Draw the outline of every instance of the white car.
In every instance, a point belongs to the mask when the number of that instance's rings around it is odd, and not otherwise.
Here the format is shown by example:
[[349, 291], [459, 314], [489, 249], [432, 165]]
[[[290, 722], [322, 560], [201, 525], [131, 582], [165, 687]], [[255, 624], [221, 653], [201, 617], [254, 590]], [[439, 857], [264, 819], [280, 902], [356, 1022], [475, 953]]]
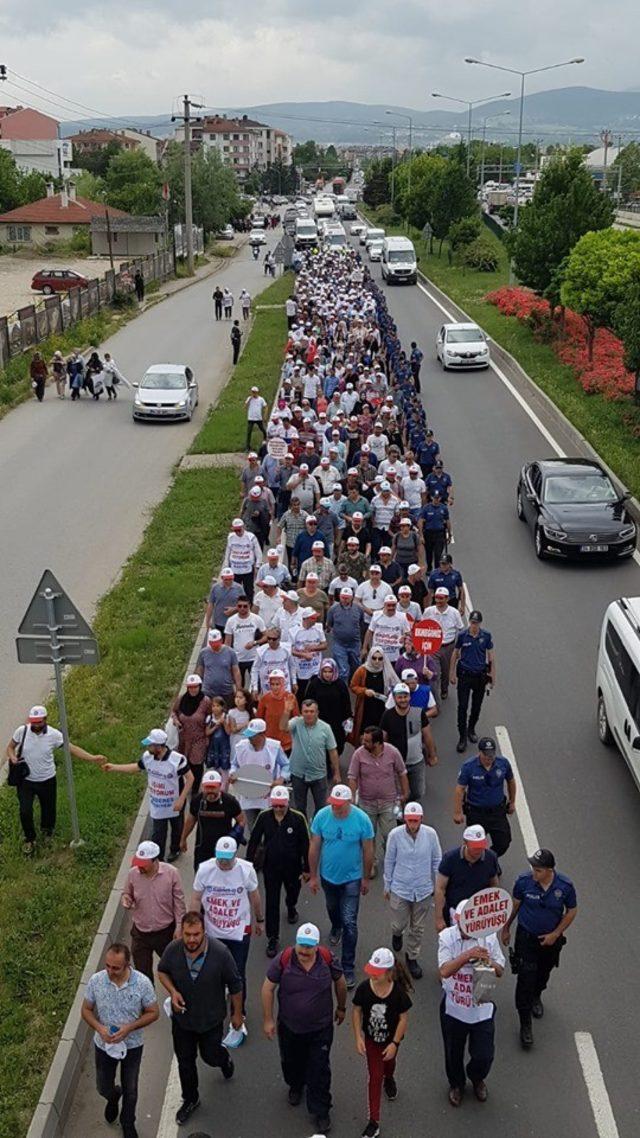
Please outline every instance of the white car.
[[231, 225], [225, 225], [220, 231], [218, 235], [220, 239], [227, 240], [232, 240], [235, 235], [235, 231]]
[[353, 236], [358, 236], [363, 233], [366, 227], [363, 222], [354, 222], [350, 227], [350, 234]]
[[263, 230], [259, 229], [252, 229], [249, 236], [249, 243], [252, 245], [262, 245], [267, 243], [267, 239]]
[[383, 242], [382, 240], [374, 240], [369, 242], [366, 246], [370, 261], [374, 262], [375, 261], [379, 262], [382, 258]]
[[444, 370], [451, 368], [487, 368], [490, 364], [490, 354], [487, 335], [475, 324], [471, 323], [444, 323], [437, 334], [436, 347], [437, 357]]
[[183, 364], [164, 363], [151, 366], [145, 374], [141, 382], [132, 384], [134, 388], [133, 417], [134, 421], [181, 420], [190, 421], [198, 402], [198, 386], [191, 368]]

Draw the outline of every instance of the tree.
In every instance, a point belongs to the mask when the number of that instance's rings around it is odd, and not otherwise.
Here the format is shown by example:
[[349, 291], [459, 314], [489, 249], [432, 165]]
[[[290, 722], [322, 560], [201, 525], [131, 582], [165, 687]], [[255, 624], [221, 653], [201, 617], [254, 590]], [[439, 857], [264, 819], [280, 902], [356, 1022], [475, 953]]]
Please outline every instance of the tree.
[[[640, 191], [640, 143], [632, 141], [621, 152], [612, 163], [612, 167], [616, 172], [621, 169], [620, 178], [620, 184], [621, 196], [623, 200]], [[617, 191], [617, 177], [608, 183]]]
[[302, 166], [312, 164], [317, 166], [319, 162], [319, 154], [315, 141], [310, 140], [306, 142], [295, 146], [293, 152], [293, 160], [295, 166]]
[[443, 242], [453, 224], [464, 217], [472, 216], [478, 210], [475, 186], [467, 175], [464, 166], [451, 158], [442, 169], [436, 180], [433, 196], [430, 222], [434, 237], [440, 241], [439, 253], [441, 251]]
[[390, 179], [392, 168], [392, 161], [390, 157], [372, 159], [366, 172], [363, 190], [363, 199], [367, 205], [374, 207], [389, 202], [391, 198], [390, 189]]
[[624, 363], [626, 368], [635, 375], [635, 401], [640, 404], [640, 277], [636, 277], [632, 282], [626, 293], [624, 302], [618, 306], [614, 314], [614, 330], [623, 342], [624, 348]]
[[514, 261], [515, 272], [521, 282], [542, 295], [551, 286], [558, 268], [584, 233], [605, 229], [611, 225], [614, 213], [612, 204], [608, 197], [599, 191], [584, 164], [581, 152], [573, 149], [569, 154], [554, 158], [546, 164], [534, 191], [531, 203], [521, 210], [518, 228], [508, 235], [507, 244]]
[[15, 208], [22, 204], [21, 185], [21, 177], [12, 154], [0, 147], [0, 212], [6, 212]]
[[47, 180], [43, 174], [38, 171], [33, 170], [26, 173], [21, 176], [20, 182], [22, 203], [27, 204], [39, 200], [46, 196], [47, 190]]
[[471, 244], [479, 238], [482, 230], [482, 223], [480, 217], [473, 215], [474, 216], [465, 217], [454, 223], [450, 226], [447, 237], [453, 251], [457, 251]]
[[[434, 198], [438, 181], [448, 162], [446, 158], [429, 154], [422, 154], [409, 161], [401, 163], [395, 170], [395, 209], [412, 225], [421, 229], [427, 222], [431, 223]], [[409, 193], [409, 173], [411, 186]]]
[[110, 160], [105, 174], [106, 200], [109, 205], [135, 215], [157, 215], [162, 209], [162, 179], [157, 165], [141, 150], [118, 153]]
[[620, 320], [621, 307], [626, 305], [626, 296], [635, 281], [640, 278], [640, 234], [632, 231], [620, 231], [611, 228], [585, 234], [572, 249], [567, 261], [561, 291], [561, 301], [582, 316], [586, 324], [589, 361], [593, 359], [593, 348], [596, 332], [599, 327], [614, 327], [616, 319]]
[[93, 201], [98, 202], [104, 201], [105, 189], [104, 179], [96, 176], [88, 171], [85, 171], [75, 178], [75, 186], [77, 196]]
[[80, 167], [99, 177], [104, 177], [111, 159], [122, 152], [122, 144], [116, 140], [112, 140], [103, 147], [83, 154], [74, 155], [75, 162]]

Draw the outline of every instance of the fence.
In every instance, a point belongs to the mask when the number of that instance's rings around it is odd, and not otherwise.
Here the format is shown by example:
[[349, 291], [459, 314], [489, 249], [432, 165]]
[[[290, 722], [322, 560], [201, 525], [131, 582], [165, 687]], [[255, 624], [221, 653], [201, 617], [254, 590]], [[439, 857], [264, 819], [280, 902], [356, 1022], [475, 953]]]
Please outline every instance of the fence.
[[139, 268], [146, 284], [155, 280], [166, 280], [173, 272], [173, 255], [171, 251], [164, 251], [130, 262], [122, 262], [117, 272], [109, 268], [102, 277], [89, 281], [87, 288], [74, 288], [65, 293], [48, 296], [37, 302], [20, 308], [14, 313], [0, 318], [0, 372], [6, 367], [11, 358], [44, 341], [50, 336], [72, 327], [75, 323], [110, 304], [117, 293], [130, 292], [133, 287], [133, 274]]

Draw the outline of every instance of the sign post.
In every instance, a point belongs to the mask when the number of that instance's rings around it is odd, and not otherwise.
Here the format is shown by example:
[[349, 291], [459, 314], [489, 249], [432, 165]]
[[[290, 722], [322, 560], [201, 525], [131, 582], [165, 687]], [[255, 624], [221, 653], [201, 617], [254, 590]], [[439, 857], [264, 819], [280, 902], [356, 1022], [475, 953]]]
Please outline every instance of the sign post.
[[72, 764], [69, 746], [69, 736], [62, 673], [63, 666], [77, 664], [97, 664], [99, 660], [99, 649], [92, 631], [50, 570], [45, 570], [20, 625], [16, 644], [19, 663], [53, 663], [63, 745], [72, 830], [71, 848], [84, 844], [80, 832]]
[[423, 619], [414, 623], [411, 630], [412, 641], [416, 651], [426, 656], [433, 654], [440, 648], [443, 640], [443, 630], [439, 623], [433, 619]]

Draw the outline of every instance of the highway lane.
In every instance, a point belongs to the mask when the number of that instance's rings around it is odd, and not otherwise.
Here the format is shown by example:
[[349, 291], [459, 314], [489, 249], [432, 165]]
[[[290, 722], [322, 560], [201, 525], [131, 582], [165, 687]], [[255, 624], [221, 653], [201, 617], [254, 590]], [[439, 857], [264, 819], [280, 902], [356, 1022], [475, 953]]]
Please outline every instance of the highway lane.
[[[408, 1038], [399, 1056], [399, 1100], [383, 1107], [382, 1131], [406, 1138], [415, 1132], [416, 1118], [427, 1119], [430, 1132], [460, 1138], [472, 1127], [477, 1138], [493, 1138], [497, 1130], [522, 1136], [571, 1132], [586, 1138], [615, 1138], [615, 1131], [597, 1130], [573, 1037], [576, 1032], [592, 1033], [621, 1138], [637, 1134], [635, 1007], [639, 996], [637, 979], [629, 964], [638, 931], [638, 886], [631, 859], [638, 823], [638, 796], [621, 756], [601, 748], [595, 733], [593, 690], [596, 646], [602, 613], [613, 596], [638, 592], [638, 569], [634, 563], [612, 567], [574, 567], [536, 562], [530, 537], [514, 513], [515, 480], [523, 458], [549, 454], [549, 446], [493, 372], [461, 375], [442, 374], [434, 360], [435, 333], [442, 316], [419, 288], [390, 289], [388, 296], [405, 345], [417, 338], [426, 354], [422, 373], [425, 402], [456, 486], [453, 551], [496, 642], [498, 686], [482, 710], [481, 729], [492, 734], [498, 725], [507, 727], [525, 785], [537, 841], [556, 850], [560, 869], [575, 877], [581, 910], [563, 955], [561, 970], [553, 975], [543, 1022], [536, 1026], [536, 1048], [526, 1056], [519, 1048], [511, 976], [505, 976], [498, 993], [497, 1053], [486, 1107], [468, 1098], [458, 1113], [447, 1105], [437, 1013], [440, 987], [434, 976], [436, 936], [430, 928], [423, 951], [425, 979], [417, 985]], [[304, 1112], [287, 1107], [275, 1050], [260, 1034], [257, 994], [266, 964], [261, 943], [252, 945], [249, 970], [250, 1040], [237, 1058], [238, 1080], [223, 1087], [218, 1074], [202, 1071], [203, 1109], [190, 1122], [190, 1128], [218, 1136], [232, 1131], [244, 1138], [277, 1112], [277, 1125], [284, 1138], [311, 1134]], [[439, 829], [444, 849], [456, 844], [460, 833], [451, 820], [451, 792], [458, 767], [454, 698], [447, 703], [435, 729], [441, 764], [428, 774], [428, 821]], [[334, 1055], [335, 1133], [358, 1134], [365, 1121], [365, 1073], [346, 1025], [337, 1034]], [[164, 1021], [150, 1032], [144, 1069], [140, 1134], [154, 1134], [169, 1069], [168, 1029]], [[390, 939], [379, 878], [361, 907], [360, 968], [373, 948]], [[97, 1137], [110, 1133], [101, 1121], [87, 1065], [68, 1135], [78, 1138], [91, 1126]], [[525, 843], [514, 825], [514, 843], [502, 861], [506, 886], [525, 868]], [[303, 892], [299, 911], [327, 928], [322, 902]], [[174, 1095], [167, 1104], [168, 1119], [179, 1102]], [[171, 1124], [162, 1133], [174, 1138], [178, 1128]]]
[[[49, 669], [18, 666], [13, 643], [19, 622], [44, 568], [51, 568], [88, 619], [99, 597], [110, 587], [127, 557], [136, 549], [151, 509], [162, 499], [169, 484], [172, 468], [189, 446], [231, 369], [229, 322], [214, 322], [211, 295], [217, 281], [229, 286], [237, 299], [233, 315], [241, 317], [237, 300], [242, 286], [255, 295], [267, 284], [261, 263], [254, 263], [247, 245], [221, 271], [159, 303], [133, 320], [101, 346], [111, 351], [126, 378], [138, 380], [150, 364], [160, 362], [187, 362], [193, 367], [200, 386], [200, 405], [191, 424], [134, 424], [131, 417], [132, 392], [121, 386], [117, 403], [95, 402], [85, 397], [76, 403], [56, 399], [54, 387], [48, 387], [44, 403], [26, 402], [0, 421], [0, 531], [4, 536], [0, 590], [0, 739], [6, 740], [31, 704], [42, 701], [50, 686]], [[269, 234], [269, 248], [278, 237]]]

